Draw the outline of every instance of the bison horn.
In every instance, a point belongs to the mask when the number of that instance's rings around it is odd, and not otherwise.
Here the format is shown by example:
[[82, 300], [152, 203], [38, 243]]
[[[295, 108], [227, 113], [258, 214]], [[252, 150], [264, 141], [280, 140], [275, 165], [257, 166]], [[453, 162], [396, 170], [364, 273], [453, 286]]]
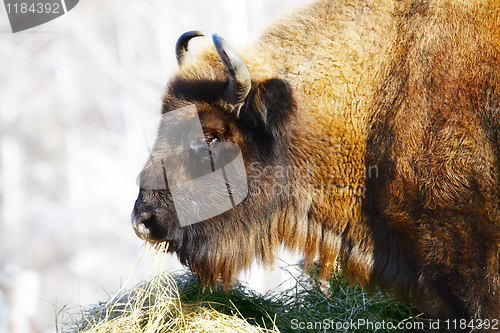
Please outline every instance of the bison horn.
[[190, 40], [195, 37], [201, 36], [205, 36], [205, 33], [204, 33], [200, 31], [190, 31], [181, 35], [177, 41], [176, 46], [176, 56], [179, 67], [181, 67], [184, 62], [186, 53], [187, 53], [188, 49], [188, 45]]
[[215, 33], [212, 37], [216, 49], [225, 67], [229, 77], [229, 83], [225, 90], [224, 99], [231, 104], [237, 104], [245, 100], [251, 88], [251, 83], [250, 74], [247, 67], [244, 62], [238, 54], [223, 38], [216, 34]]

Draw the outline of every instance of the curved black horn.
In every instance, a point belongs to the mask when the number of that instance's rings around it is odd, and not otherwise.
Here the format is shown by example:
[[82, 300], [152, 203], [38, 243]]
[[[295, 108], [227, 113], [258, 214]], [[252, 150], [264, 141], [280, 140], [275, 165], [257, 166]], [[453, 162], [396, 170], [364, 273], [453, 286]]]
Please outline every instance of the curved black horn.
[[212, 37], [216, 49], [225, 67], [229, 77], [229, 83], [225, 91], [224, 99], [231, 104], [236, 104], [242, 102], [247, 96], [251, 88], [251, 81], [250, 74], [247, 67], [244, 62], [234, 49], [221, 37], [215, 33]]
[[200, 31], [190, 31], [181, 35], [177, 41], [176, 46], [176, 56], [179, 67], [180, 65], [181, 67], [185, 59], [185, 56], [188, 50], [188, 45], [190, 40], [193, 38], [200, 36], [205, 36], [205, 33], [204, 33]]

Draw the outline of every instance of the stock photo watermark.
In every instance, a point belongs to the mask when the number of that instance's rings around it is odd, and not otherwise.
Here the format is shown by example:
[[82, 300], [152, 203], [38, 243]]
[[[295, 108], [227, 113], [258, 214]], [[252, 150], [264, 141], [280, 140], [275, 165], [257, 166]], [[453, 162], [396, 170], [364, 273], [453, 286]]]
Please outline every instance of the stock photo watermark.
[[[260, 162], [245, 163], [240, 147], [234, 143], [221, 140], [210, 140], [204, 131], [195, 105], [190, 105], [167, 112], [144, 123], [129, 136], [129, 150], [139, 153], [131, 153], [132, 160], [142, 162], [134, 168], [139, 175], [137, 183], [141, 189], [170, 191], [174, 207], [181, 226], [186, 226], [206, 220], [233, 209], [249, 196], [284, 196], [300, 198], [305, 186], [309, 193], [320, 192], [330, 196], [365, 196], [365, 178], [378, 178], [379, 172], [378, 167], [354, 166], [320, 166], [313, 164], [298, 166], [265, 165]], [[132, 145], [139, 146], [132, 149]]]
[[10, 23], [13, 33], [23, 31], [43, 24], [53, 20], [65, 14], [72, 9], [78, 4], [79, 0], [55, 0], [51, 1], [35, 0], [4, 0], [4, 3]]
[[[139, 140], [144, 139], [149, 155], [146, 165], [149, 165], [148, 173], [139, 176], [138, 184], [142, 189], [164, 190], [168, 188], [171, 194], [177, 215], [181, 226], [187, 226], [219, 215], [235, 207], [245, 199], [248, 193], [247, 181], [242, 153], [238, 145], [228, 142], [218, 142], [207, 143], [195, 105], [190, 105], [185, 107], [165, 113], [156, 119], [152, 120], [152, 124], [146, 124], [135, 133]], [[155, 123], [160, 125], [155, 140], [153, 135], [148, 135]]]
[[[378, 178], [379, 171], [377, 166], [353, 166], [351, 165], [341, 168], [337, 166], [322, 166], [314, 164], [309, 164], [302, 166], [263, 165], [259, 162], [252, 162], [249, 166], [248, 170], [249, 186], [252, 190], [253, 195], [264, 195], [262, 194], [293, 196], [297, 194], [292, 182], [299, 180], [303, 185], [307, 184], [310, 193], [318, 191], [327, 192], [333, 196], [343, 196], [348, 195], [363, 196], [366, 191], [364, 180], [368, 178]], [[358, 181], [348, 182], [339, 180], [353, 179]]]
[[499, 319], [469, 320], [464, 319], [444, 320], [431, 320], [415, 322], [407, 321], [396, 322], [381, 320], [383, 321], [374, 321], [367, 319], [348, 320], [344, 321], [325, 319], [321, 321], [300, 321], [297, 319], [292, 319], [290, 323], [292, 330], [297, 330], [320, 331], [324, 332], [345, 331], [354, 332], [358, 330], [366, 330], [375, 331], [379, 330], [410, 331], [439, 330], [443, 329], [450, 330], [474, 330], [479, 329], [500, 330]]

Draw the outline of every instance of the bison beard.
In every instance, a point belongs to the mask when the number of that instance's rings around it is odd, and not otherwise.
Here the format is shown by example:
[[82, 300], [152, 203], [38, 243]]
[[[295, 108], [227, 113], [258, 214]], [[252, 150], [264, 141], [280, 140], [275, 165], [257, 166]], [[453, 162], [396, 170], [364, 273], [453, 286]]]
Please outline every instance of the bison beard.
[[[499, 248], [500, 244], [499, 178], [500, 40], [500, 1], [446, 0], [416, 1], [378, 1], [322, 0], [275, 23], [260, 39], [238, 54], [220, 37], [214, 36], [214, 48], [207, 49], [198, 59], [188, 59], [187, 50], [189, 40], [204, 34], [190, 31], [179, 39], [177, 53], [180, 71], [170, 82], [164, 97], [162, 114], [191, 104], [196, 107], [209, 150], [213, 142], [233, 142], [241, 148], [248, 185], [248, 196], [238, 206], [212, 218], [184, 227], [180, 226], [169, 189], [156, 189], [142, 186], [134, 208], [132, 222], [139, 237], [154, 242], [170, 242], [169, 249], [207, 285], [220, 278], [226, 287], [233, 284], [241, 271], [248, 269], [255, 258], [269, 265], [273, 264], [276, 248], [281, 245], [304, 253], [307, 264], [317, 260], [322, 268], [322, 277], [327, 277], [336, 262], [352, 281], [359, 280], [367, 289], [380, 288], [407, 297], [430, 316], [443, 319], [494, 319], [500, 316]], [[170, 155], [181, 143], [165, 142], [160, 135], [141, 175], [141, 184], [147, 183], [159, 164], [154, 162]], [[165, 177], [179, 171], [163, 167]]]

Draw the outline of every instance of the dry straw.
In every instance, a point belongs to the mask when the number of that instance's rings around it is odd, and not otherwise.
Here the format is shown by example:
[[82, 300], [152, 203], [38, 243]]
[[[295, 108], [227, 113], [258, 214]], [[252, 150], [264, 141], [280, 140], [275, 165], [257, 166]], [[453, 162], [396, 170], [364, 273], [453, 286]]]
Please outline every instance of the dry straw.
[[200, 306], [200, 304], [188, 304], [181, 302], [178, 285], [172, 276], [161, 271], [164, 248], [167, 245], [161, 245], [156, 247], [153, 263], [154, 270], [153, 278], [125, 292], [120, 292], [107, 303], [86, 311], [82, 319], [77, 324], [76, 332], [95, 333], [126, 333], [205, 332], [209, 333], [222, 332], [280, 333], [275, 325], [270, 329], [252, 325], [246, 321], [232, 302], [233, 312], [232, 316], [220, 312], [209, 306]]

